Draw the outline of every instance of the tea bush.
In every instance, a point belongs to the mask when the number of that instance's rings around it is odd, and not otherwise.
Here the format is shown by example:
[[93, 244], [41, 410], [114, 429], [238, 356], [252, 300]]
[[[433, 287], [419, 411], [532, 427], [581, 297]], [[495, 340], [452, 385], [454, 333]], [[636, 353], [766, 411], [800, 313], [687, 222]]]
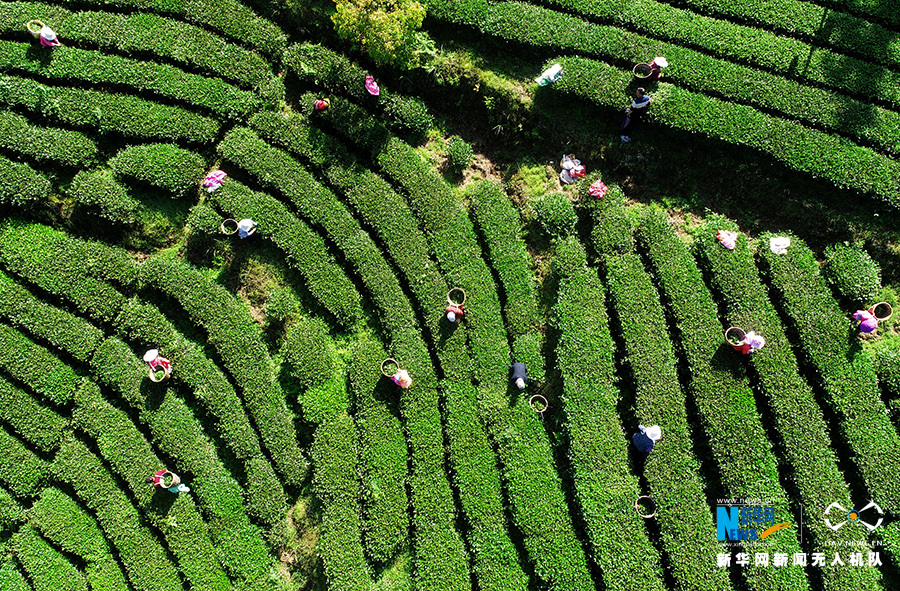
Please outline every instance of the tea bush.
[[9, 203], [22, 206], [44, 200], [51, 194], [52, 188], [50, 181], [27, 164], [14, 162], [0, 154], [0, 203]]
[[464, 170], [469, 167], [473, 157], [473, 153], [472, 146], [467, 142], [458, 136], [451, 136], [447, 141], [447, 168], [450, 173], [456, 175], [461, 175]]
[[881, 288], [881, 273], [878, 264], [863, 249], [838, 243], [826, 248], [824, 254], [825, 263], [823, 271], [830, 285], [843, 300], [863, 308], [867, 308], [874, 303]]
[[561, 239], [573, 235], [578, 219], [577, 214], [567, 194], [563, 193], [551, 193], [533, 202], [532, 206], [537, 220], [546, 235], [553, 239]]
[[204, 175], [205, 164], [201, 156], [171, 144], [148, 144], [124, 148], [106, 164], [120, 177], [133, 178], [161, 189], [169, 191], [178, 197], [188, 196], [191, 189], [197, 189]]

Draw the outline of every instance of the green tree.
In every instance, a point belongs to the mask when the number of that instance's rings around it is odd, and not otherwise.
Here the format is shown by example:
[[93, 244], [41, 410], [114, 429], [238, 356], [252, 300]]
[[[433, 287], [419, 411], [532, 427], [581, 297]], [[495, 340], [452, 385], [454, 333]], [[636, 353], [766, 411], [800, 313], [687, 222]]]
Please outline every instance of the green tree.
[[419, 57], [418, 50], [422, 42], [416, 31], [421, 25], [426, 13], [424, 6], [415, 0], [336, 0], [336, 13], [332, 16], [338, 35], [345, 39], [358, 42], [378, 65], [388, 65], [408, 69], [418, 66]]

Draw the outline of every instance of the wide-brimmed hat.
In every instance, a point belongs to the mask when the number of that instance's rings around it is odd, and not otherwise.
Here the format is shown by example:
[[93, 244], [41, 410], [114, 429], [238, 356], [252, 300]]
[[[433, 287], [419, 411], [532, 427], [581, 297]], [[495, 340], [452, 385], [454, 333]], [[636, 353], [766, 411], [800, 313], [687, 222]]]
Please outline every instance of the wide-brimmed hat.
[[662, 437], [661, 429], [658, 425], [654, 425], [646, 428], [644, 434], [649, 438], [654, 441], [658, 441]]
[[149, 363], [156, 359], [159, 355], [158, 349], [151, 349], [146, 352], [143, 357], [144, 361]]
[[44, 40], [49, 41], [53, 41], [56, 39], [56, 35], [54, 31], [45, 25], [40, 31], [40, 35]]
[[666, 68], [669, 64], [666, 58], [662, 57], [655, 57], [653, 61], [662, 68]]

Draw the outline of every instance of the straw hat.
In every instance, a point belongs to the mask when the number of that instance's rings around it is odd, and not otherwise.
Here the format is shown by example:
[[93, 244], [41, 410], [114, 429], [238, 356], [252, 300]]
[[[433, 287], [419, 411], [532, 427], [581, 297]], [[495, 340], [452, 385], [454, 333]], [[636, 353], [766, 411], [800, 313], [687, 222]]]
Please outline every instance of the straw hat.
[[658, 425], [654, 425], [646, 428], [644, 434], [649, 438], [654, 441], [658, 441], [662, 436], [661, 429]]
[[146, 352], [143, 357], [144, 361], [149, 363], [156, 359], [159, 355], [158, 349], [151, 349]]

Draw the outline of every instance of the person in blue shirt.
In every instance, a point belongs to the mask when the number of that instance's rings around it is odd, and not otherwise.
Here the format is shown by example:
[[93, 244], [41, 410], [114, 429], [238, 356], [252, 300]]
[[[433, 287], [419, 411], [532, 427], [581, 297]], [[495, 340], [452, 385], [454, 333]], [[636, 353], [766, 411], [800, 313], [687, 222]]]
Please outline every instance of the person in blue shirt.
[[636, 97], [632, 102], [630, 107], [626, 108], [626, 116], [622, 124], [620, 131], [622, 142], [631, 142], [630, 133], [632, 128], [641, 118], [646, 111], [650, 103], [650, 98], [646, 96], [646, 92], [644, 88], [640, 87], [636, 89]]
[[656, 425], [648, 427], [639, 424], [639, 432], [633, 435], [632, 439], [634, 444], [638, 451], [647, 453], [651, 452], [657, 442], [662, 436], [660, 427]]

